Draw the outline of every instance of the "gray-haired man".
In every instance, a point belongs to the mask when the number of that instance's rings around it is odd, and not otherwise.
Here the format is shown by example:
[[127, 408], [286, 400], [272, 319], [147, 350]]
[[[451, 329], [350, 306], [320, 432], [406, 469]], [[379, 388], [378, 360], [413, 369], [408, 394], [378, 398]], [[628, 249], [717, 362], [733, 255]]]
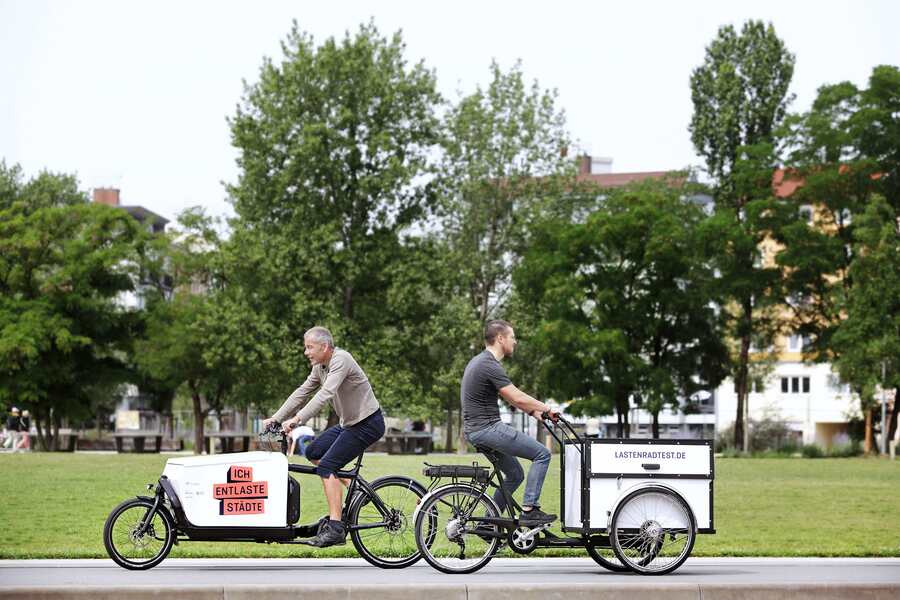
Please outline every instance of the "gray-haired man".
[[383, 436], [385, 428], [382, 412], [366, 375], [348, 351], [335, 347], [331, 333], [323, 327], [313, 327], [304, 334], [305, 355], [313, 366], [305, 382], [291, 394], [272, 417], [262, 422], [264, 427], [273, 421], [281, 423], [284, 431], [289, 432], [295, 426], [304, 424], [330, 401], [341, 422], [328, 429], [310, 443], [306, 450], [306, 457], [317, 465], [317, 472], [321, 477], [329, 509], [329, 520], [320, 529], [317, 535], [305, 543], [320, 547], [346, 543], [346, 531], [341, 519], [342, 484], [334, 473], [360, 455]]

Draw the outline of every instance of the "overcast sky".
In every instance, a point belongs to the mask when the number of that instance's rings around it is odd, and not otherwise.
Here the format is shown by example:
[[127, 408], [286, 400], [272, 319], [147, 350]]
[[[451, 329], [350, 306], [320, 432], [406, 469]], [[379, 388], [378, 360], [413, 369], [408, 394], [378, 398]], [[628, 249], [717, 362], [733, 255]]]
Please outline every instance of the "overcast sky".
[[173, 1], [72, 1], [0, 0], [0, 159], [20, 164], [30, 178], [42, 169], [77, 174], [82, 188], [120, 187], [124, 205], [142, 205], [172, 220], [185, 207], [201, 204], [213, 215], [233, 214], [221, 182], [236, 182], [235, 156], [226, 121], [242, 98], [242, 81], [255, 82], [264, 55], [280, 59], [280, 45], [295, 19], [317, 42], [355, 30], [371, 18], [384, 35], [402, 28], [410, 63], [421, 59], [436, 72], [440, 91], [449, 99], [487, 83], [492, 58], [505, 70], [520, 58], [525, 76], [559, 92], [559, 105], [566, 110], [569, 131], [592, 155], [612, 157], [614, 172], [665, 170], [699, 165], [686, 130], [692, 111], [688, 76], [703, 60], [705, 48], [722, 24], [740, 25], [749, 18], [769, 20], [797, 60], [791, 91], [797, 95], [794, 110], [807, 110], [819, 85], [847, 80], [864, 87], [874, 65], [900, 63], [900, 1], [880, 1], [631, 1], [402, 2], [398, 1], [275, 2]]

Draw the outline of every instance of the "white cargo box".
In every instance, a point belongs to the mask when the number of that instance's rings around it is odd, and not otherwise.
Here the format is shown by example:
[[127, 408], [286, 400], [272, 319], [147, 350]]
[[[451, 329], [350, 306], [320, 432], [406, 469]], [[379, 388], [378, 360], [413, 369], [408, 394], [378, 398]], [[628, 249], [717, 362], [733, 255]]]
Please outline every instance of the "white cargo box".
[[562, 516], [564, 531], [605, 532], [617, 503], [634, 489], [652, 484], [667, 487], [678, 493], [687, 503], [695, 518], [698, 531], [702, 533], [713, 533], [713, 487], [714, 473], [713, 448], [711, 440], [680, 439], [601, 439], [587, 438], [582, 442], [566, 441], [563, 457]]
[[288, 472], [287, 459], [283, 454], [271, 452], [246, 452], [208, 456], [203, 456], [168, 459], [163, 474], [169, 479], [189, 521], [196, 526], [286, 527], [287, 482]]

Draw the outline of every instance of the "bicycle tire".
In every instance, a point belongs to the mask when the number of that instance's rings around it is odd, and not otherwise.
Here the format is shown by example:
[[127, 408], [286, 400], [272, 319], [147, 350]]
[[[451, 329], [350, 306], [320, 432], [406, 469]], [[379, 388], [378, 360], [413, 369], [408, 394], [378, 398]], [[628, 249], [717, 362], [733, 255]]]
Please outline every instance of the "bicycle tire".
[[[171, 517], [163, 506], [158, 506], [148, 529], [140, 536], [136, 535], [137, 526], [154, 504], [153, 498], [139, 497], [122, 502], [112, 511], [105, 522], [103, 535], [104, 545], [111, 559], [119, 565], [130, 570], [147, 570], [159, 564], [170, 552], [175, 538], [175, 532]], [[157, 529], [162, 529], [162, 534], [158, 533]]]
[[[452, 484], [438, 489], [428, 496], [419, 509], [415, 525], [416, 542], [422, 555], [433, 568], [448, 574], [463, 574], [472, 573], [484, 567], [494, 557], [500, 542], [498, 525], [481, 525], [484, 531], [495, 535], [479, 535], [477, 521], [471, 521], [471, 517], [501, 517], [501, 512], [493, 499], [471, 486], [463, 484]], [[467, 560], [465, 555], [467, 546], [474, 549]]]
[[679, 567], [690, 556], [696, 537], [695, 522], [690, 508], [680, 495], [667, 488], [653, 486], [636, 490], [628, 495], [617, 507], [611, 521], [609, 534], [611, 545], [617, 557], [623, 564], [636, 573], [647, 575], [660, 575], [670, 573]]
[[411, 478], [399, 476], [390, 476], [375, 480], [370, 485], [391, 513], [386, 516], [378, 509], [367, 492], [359, 492], [351, 504], [348, 515], [350, 525], [369, 524], [383, 522], [389, 523], [384, 528], [352, 529], [350, 535], [352, 543], [361, 556], [371, 564], [380, 568], [389, 569], [403, 568], [415, 564], [422, 556], [418, 550], [411, 520], [416, 507], [427, 491], [423, 486]]

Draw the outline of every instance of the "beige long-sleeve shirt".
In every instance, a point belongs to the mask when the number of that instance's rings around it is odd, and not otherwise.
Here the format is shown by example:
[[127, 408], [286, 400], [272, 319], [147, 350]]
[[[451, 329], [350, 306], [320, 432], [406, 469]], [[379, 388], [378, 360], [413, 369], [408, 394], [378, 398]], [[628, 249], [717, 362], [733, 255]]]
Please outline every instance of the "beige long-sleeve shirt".
[[[339, 417], [341, 426], [346, 427], [354, 425], [377, 411], [380, 407], [366, 375], [350, 353], [340, 348], [335, 348], [328, 365], [316, 364], [303, 384], [288, 397], [274, 416], [275, 421], [282, 422], [298, 413], [300, 424], [304, 424], [315, 415], [330, 401]], [[303, 404], [311, 396], [311, 400]]]

